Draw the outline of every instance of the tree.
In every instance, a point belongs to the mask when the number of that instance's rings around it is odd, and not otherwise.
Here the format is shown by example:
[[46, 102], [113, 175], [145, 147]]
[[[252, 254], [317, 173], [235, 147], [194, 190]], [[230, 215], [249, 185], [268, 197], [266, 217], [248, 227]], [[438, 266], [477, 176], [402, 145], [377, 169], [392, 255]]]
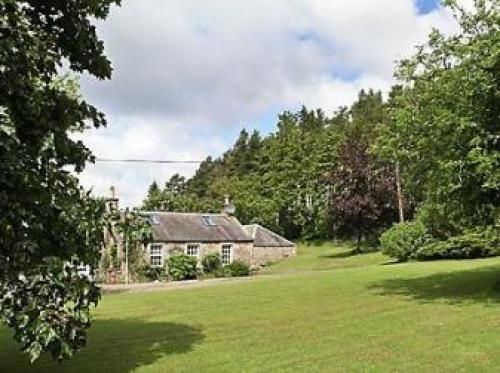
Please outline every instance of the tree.
[[151, 185], [149, 186], [148, 193], [148, 197], [150, 196], [154, 197], [153, 196], [157, 195], [160, 191], [160, 190], [156, 181], [153, 181]]
[[354, 127], [357, 127], [358, 131], [366, 135], [372, 135], [374, 127], [385, 122], [387, 114], [387, 108], [384, 102], [380, 91], [374, 92], [372, 88], [367, 91], [361, 90], [358, 96], [358, 100], [353, 104], [350, 110]]
[[262, 140], [259, 132], [256, 130], [252, 132], [252, 134], [248, 142], [246, 156], [244, 160], [243, 169], [245, 173], [254, 173], [258, 171], [259, 165], [259, 157], [262, 145]]
[[245, 172], [246, 161], [248, 150], [249, 133], [244, 129], [239, 133], [240, 134], [233, 147], [227, 155], [224, 160], [228, 167], [232, 171], [241, 174]]
[[69, 132], [82, 131], [90, 125], [97, 128], [105, 125], [104, 116], [75, 93], [75, 86], [58, 78], [58, 69], [66, 60], [70, 69], [77, 72], [86, 72], [100, 79], [110, 78], [112, 66], [103, 53], [103, 44], [97, 37], [91, 19], [105, 19], [112, 3], [118, 4], [119, 0], [84, 0], [72, 2], [26, 0], [22, 1], [5, 0], [0, 3], [0, 89], [2, 93], [0, 97], [0, 316], [14, 332], [14, 337], [34, 361], [44, 350], [59, 360], [70, 357], [85, 344], [91, 303], [97, 305], [100, 291], [91, 280], [78, 274], [78, 264], [83, 263], [96, 267], [103, 238], [103, 225], [104, 203], [93, 199], [79, 187], [78, 180], [67, 170], [82, 171], [87, 160], [92, 160], [91, 152], [82, 143], [69, 136]]
[[329, 211], [330, 219], [334, 225], [334, 233], [338, 236], [346, 238], [355, 237], [358, 251], [360, 248], [362, 238], [383, 228], [388, 226], [396, 220], [396, 196], [394, 175], [389, 168], [382, 165], [377, 165], [368, 151], [368, 145], [361, 139], [355, 137], [349, 139], [341, 146], [339, 165], [326, 180], [332, 186], [329, 201]]
[[128, 285], [131, 271], [135, 272], [140, 264], [139, 261], [142, 256], [142, 252], [141, 248], [152, 241], [152, 233], [151, 226], [148, 220], [143, 217], [135, 210], [130, 211], [128, 208], [124, 211], [112, 211], [109, 217], [108, 225], [111, 232], [115, 233], [120, 237], [119, 241], [121, 244], [122, 256], [125, 272], [125, 281]]
[[209, 156], [201, 163], [198, 169], [193, 177], [188, 181], [187, 186], [190, 192], [200, 197], [207, 197], [209, 190], [210, 185], [215, 178], [219, 167], [221, 162], [220, 160], [214, 160]]
[[464, 10], [457, 1], [447, 0], [446, 4], [453, 12], [460, 28], [456, 35], [446, 36], [436, 30], [432, 32], [427, 43], [419, 48], [415, 55], [399, 64], [397, 74], [403, 83], [392, 104], [392, 119], [381, 134], [378, 147], [389, 157], [396, 158], [400, 163], [404, 187], [421, 202], [418, 216], [435, 236], [445, 239], [464, 230], [480, 226], [494, 225], [500, 209], [500, 149], [498, 140], [500, 133], [500, 0], [474, 0], [475, 9], [468, 11]]
[[156, 181], [153, 181], [150, 186], [149, 186], [147, 195], [145, 200], [144, 200], [142, 208], [145, 210], [152, 210], [159, 209], [164, 202], [164, 198], [162, 190], [159, 187]]
[[183, 193], [185, 190], [186, 184], [185, 186], [186, 181], [185, 177], [182, 176], [176, 173], [166, 182], [165, 186], [165, 190], [170, 193], [174, 195], [178, 195]]

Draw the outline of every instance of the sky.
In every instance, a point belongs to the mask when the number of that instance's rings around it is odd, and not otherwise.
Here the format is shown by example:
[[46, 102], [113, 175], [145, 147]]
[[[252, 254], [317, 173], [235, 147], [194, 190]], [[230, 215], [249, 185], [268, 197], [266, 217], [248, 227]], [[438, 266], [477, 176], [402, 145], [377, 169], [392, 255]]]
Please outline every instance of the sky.
[[[106, 53], [113, 63], [113, 78], [109, 81], [100, 81], [88, 76], [81, 76], [82, 93], [87, 100], [106, 113], [108, 125], [107, 129], [90, 130], [81, 137], [97, 157], [187, 160], [201, 160], [209, 156], [219, 156], [234, 142], [241, 129], [257, 129], [264, 134], [274, 131], [278, 113], [284, 110], [297, 110], [303, 105], [313, 108], [321, 107], [329, 115], [340, 106], [352, 104], [361, 88], [374, 88], [386, 92], [394, 82], [393, 76], [395, 61], [412, 54], [415, 46], [423, 42], [433, 26], [449, 32], [455, 27], [451, 14], [440, 6], [437, 0], [174, 0], [124, 1], [121, 7], [113, 8], [107, 20], [96, 25], [100, 37], [104, 40]], [[196, 165], [174, 165], [98, 163], [88, 166], [80, 177], [85, 187], [93, 189], [95, 195], [108, 195], [110, 186], [115, 186], [122, 206], [137, 206], [144, 199], [149, 185], [155, 180], [162, 185], [174, 172], [190, 177], [196, 169]]]

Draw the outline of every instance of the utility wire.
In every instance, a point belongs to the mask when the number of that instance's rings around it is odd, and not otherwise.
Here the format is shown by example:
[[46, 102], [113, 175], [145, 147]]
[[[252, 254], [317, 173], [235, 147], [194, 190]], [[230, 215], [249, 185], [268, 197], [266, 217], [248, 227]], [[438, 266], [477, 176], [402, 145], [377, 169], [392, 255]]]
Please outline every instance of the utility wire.
[[140, 159], [118, 159], [102, 158], [98, 158], [98, 157], [94, 159], [97, 162], [109, 162], [132, 163], [144, 163], [167, 164], [197, 164], [202, 163], [202, 161], [190, 160], [162, 160]]

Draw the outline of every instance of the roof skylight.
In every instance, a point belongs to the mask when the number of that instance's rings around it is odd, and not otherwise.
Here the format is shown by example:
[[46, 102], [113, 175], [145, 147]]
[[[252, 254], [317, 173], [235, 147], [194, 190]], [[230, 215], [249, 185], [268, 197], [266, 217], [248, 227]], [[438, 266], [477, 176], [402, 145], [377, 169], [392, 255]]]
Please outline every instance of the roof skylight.
[[205, 215], [204, 215], [201, 217], [203, 222], [206, 226], [216, 226], [216, 225], [211, 216]]
[[155, 225], [161, 224], [160, 223], [159, 216], [154, 214], [152, 216], [151, 214], [149, 218], [150, 224]]

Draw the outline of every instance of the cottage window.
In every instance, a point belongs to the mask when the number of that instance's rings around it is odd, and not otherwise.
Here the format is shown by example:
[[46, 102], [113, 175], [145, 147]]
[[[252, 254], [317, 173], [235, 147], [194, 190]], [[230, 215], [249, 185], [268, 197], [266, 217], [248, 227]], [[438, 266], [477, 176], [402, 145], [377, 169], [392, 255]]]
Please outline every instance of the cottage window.
[[186, 255], [189, 256], [197, 258], [199, 254], [199, 246], [194, 244], [188, 244], [186, 250]]
[[150, 266], [155, 267], [159, 267], [163, 266], [163, 258], [162, 245], [154, 244], [150, 246], [149, 251], [149, 260]]
[[221, 248], [220, 258], [223, 265], [227, 265], [231, 263], [232, 261], [232, 245], [227, 244], [223, 244]]

